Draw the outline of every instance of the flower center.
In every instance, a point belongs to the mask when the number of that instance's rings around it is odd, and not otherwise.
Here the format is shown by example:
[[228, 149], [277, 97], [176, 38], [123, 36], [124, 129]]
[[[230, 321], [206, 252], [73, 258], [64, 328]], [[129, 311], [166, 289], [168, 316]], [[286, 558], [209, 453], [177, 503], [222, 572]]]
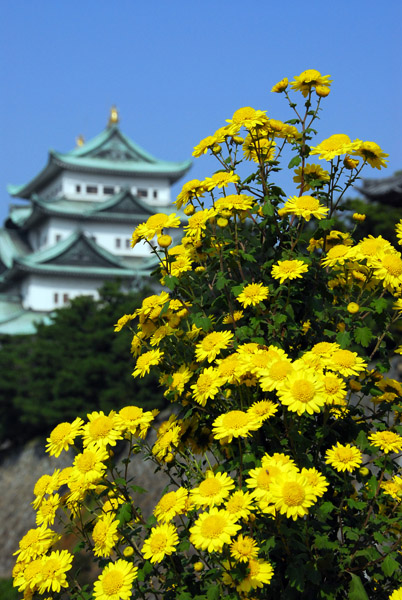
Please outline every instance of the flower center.
[[337, 457], [339, 461], [346, 464], [352, 461], [354, 457], [352, 449], [348, 448], [338, 448], [337, 451]]
[[87, 473], [94, 469], [97, 462], [96, 457], [92, 452], [88, 451], [76, 457], [76, 466], [79, 471], [83, 473]]
[[154, 533], [150, 541], [150, 547], [153, 554], [156, 554], [162, 552], [166, 549], [167, 541], [167, 539], [166, 534], [162, 533]]
[[315, 388], [313, 384], [309, 381], [305, 380], [297, 380], [292, 387], [292, 392], [294, 397], [299, 401], [303, 403], [308, 403], [313, 399], [315, 392]]
[[324, 384], [326, 392], [330, 394], [335, 394], [339, 389], [339, 380], [334, 377], [327, 376], [324, 381]]
[[92, 438], [95, 439], [106, 437], [109, 433], [113, 427], [113, 423], [110, 417], [100, 415], [92, 421], [89, 426], [89, 431]]
[[176, 495], [174, 491], [168, 493], [160, 500], [159, 505], [160, 509], [164, 511], [167, 511], [171, 509], [175, 506], [176, 500]]
[[242, 509], [243, 507], [243, 499], [240, 497], [233, 497], [227, 502], [226, 507], [227, 512], [232, 513], [230, 514], [236, 513]]
[[[305, 210], [311, 210], [309, 211], [316, 210], [319, 206], [319, 200], [311, 196], [303, 196], [299, 198], [298, 198], [296, 202], [296, 207]], [[284, 262], [288, 262], [290, 261], [286, 261]]]
[[238, 124], [243, 122], [247, 120], [255, 118], [256, 110], [251, 107], [244, 107], [235, 111], [232, 118], [232, 122]]
[[236, 411], [231, 411], [224, 416], [223, 420], [223, 424], [225, 428], [234, 430], [240, 429], [247, 425], [249, 421], [248, 415], [244, 412], [235, 410]]
[[64, 440], [71, 432], [71, 424], [66, 422], [67, 423], [61, 423], [55, 427], [55, 428], [50, 435], [51, 440], [56, 443]]
[[346, 350], [340, 350], [335, 352], [333, 357], [336, 363], [343, 367], [349, 368], [355, 365], [355, 359], [353, 355], [350, 351]]
[[216, 479], [212, 478], [208, 478], [201, 483], [199, 487], [199, 490], [202, 496], [211, 497], [215, 496], [222, 490], [222, 486]]
[[223, 531], [225, 524], [225, 520], [219, 515], [209, 515], [203, 522], [201, 526], [201, 533], [205, 538], [214, 539], [220, 536]]
[[108, 530], [107, 526], [104, 522], [100, 521], [95, 526], [92, 535], [94, 542], [98, 544], [103, 544], [105, 541], [107, 536], [107, 532]]
[[305, 498], [305, 492], [303, 488], [299, 483], [295, 482], [286, 482], [283, 487], [282, 491], [283, 495], [283, 499], [288, 506], [298, 506], [302, 504]]
[[60, 565], [59, 566], [59, 561], [56, 559], [49, 558], [42, 567], [42, 571], [43, 579], [53, 579]]
[[276, 361], [272, 366], [269, 372], [270, 376], [273, 380], [280, 381], [284, 379], [288, 375], [292, 368], [290, 363], [286, 361]]
[[120, 410], [120, 415], [124, 420], [133, 421], [134, 421], [141, 417], [143, 413], [142, 409], [134, 406], [130, 406], [128, 407], [124, 407], [124, 408]]
[[402, 260], [398, 256], [390, 255], [385, 256], [382, 262], [383, 266], [388, 272], [391, 276], [398, 277], [402, 274]]
[[118, 594], [121, 589], [123, 585], [123, 576], [121, 572], [115, 571], [110, 571], [106, 573], [102, 580], [102, 585], [105, 595], [110, 596], [115, 595], [113, 594]]
[[147, 226], [152, 229], [155, 228], [161, 228], [165, 225], [167, 218], [167, 216], [163, 214], [159, 214], [152, 215], [147, 221]]
[[205, 373], [201, 375], [200, 376], [197, 382], [197, 386], [200, 392], [203, 393], [209, 391], [213, 382], [211, 376], [206, 373]]

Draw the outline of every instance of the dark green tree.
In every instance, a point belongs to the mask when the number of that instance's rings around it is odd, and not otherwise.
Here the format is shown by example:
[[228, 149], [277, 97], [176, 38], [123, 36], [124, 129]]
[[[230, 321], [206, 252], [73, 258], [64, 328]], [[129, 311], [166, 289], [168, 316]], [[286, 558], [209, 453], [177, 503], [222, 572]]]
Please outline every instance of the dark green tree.
[[29, 336], [5, 336], [1, 339], [0, 356], [0, 443], [8, 440], [14, 443], [20, 443], [38, 435], [46, 435], [59, 422], [71, 420], [95, 410], [110, 411], [131, 403], [150, 409], [160, 407], [161, 403], [157, 380], [151, 376], [135, 380], [131, 375], [133, 359], [129, 352], [131, 334], [127, 328], [115, 334], [112, 327], [123, 314], [131, 313], [140, 306], [143, 298], [149, 294], [149, 290], [127, 294], [120, 291], [118, 284], [108, 284], [101, 290], [98, 302], [89, 296], [82, 296], [73, 300], [70, 306], [57, 310], [50, 325], [38, 324], [36, 334]]

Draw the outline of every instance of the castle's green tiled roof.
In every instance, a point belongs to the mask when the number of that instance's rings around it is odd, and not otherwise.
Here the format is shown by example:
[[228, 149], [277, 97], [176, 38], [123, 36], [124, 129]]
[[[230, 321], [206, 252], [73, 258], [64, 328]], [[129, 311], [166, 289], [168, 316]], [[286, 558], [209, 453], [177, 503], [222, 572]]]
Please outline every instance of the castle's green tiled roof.
[[64, 170], [123, 176], [142, 176], [156, 178], [167, 178], [172, 184], [187, 172], [191, 165], [191, 161], [173, 162], [160, 160], [154, 157], [123, 135], [116, 124], [108, 128], [91, 140], [81, 146], [67, 153], [61, 153], [54, 151], [50, 151], [47, 166], [27, 184], [18, 186], [12, 185], [8, 186], [9, 193], [13, 196], [24, 198], [29, 198], [34, 193], [40, 193], [41, 189], [54, 179], [58, 174]]

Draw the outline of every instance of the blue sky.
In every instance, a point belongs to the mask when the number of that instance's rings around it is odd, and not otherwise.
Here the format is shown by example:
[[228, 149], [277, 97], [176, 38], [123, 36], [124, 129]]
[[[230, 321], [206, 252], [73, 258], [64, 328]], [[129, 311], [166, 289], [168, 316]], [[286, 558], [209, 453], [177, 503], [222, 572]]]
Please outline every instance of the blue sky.
[[[5, 219], [10, 201], [5, 185], [26, 183], [45, 165], [49, 148], [64, 152], [73, 148], [78, 133], [89, 139], [106, 127], [110, 105], [117, 104], [123, 132], [154, 155], [165, 160], [181, 161], [191, 157], [193, 146], [224, 124], [237, 108], [247, 105], [267, 111], [268, 116], [285, 120], [291, 116], [282, 96], [270, 93], [271, 86], [285, 76], [291, 78], [310, 67], [333, 77], [332, 93], [323, 103], [318, 141], [334, 133], [347, 133], [350, 137], [377, 142], [390, 156], [389, 168], [380, 172], [367, 166], [365, 177], [382, 177], [402, 168], [401, 135], [401, 79], [400, 75], [402, 4], [399, 0], [389, 0], [381, 6], [372, 0], [339, 0], [333, 3], [316, 0], [278, 2], [204, 0], [200, 2], [155, 0], [147, 2], [134, 0], [39, 0], [3, 2], [0, 30], [1, 55], [0, 182], [0, 221]], [[203, 157], [196, 160], [188, 178], [209, 176], [217, 167], [211, 158]], [[290, 173], [281, 176], [281, 183], [289, 195], [295, 193]], [[183, 181], [174, 188], [177, 194]]]

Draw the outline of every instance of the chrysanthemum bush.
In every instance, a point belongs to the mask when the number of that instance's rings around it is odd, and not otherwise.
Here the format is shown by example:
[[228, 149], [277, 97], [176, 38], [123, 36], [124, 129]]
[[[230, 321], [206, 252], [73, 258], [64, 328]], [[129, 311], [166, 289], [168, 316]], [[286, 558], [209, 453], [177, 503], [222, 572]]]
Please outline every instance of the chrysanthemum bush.
[[[142, 377], [151, 370], [160, 376], [161, 393], [173, 404], [171, 417], [157, 426], [156, 414], [131, 405], [112, 413], [91, 412], [86, 419], [58, 425], [49, 436], [46, 450], [55, 457], [73, 446], [77, 451], [71, 467], [41, 476], [34, 489], [37, 525], [21, 539], [13, 580], [25, 598], [58, 598], [112, 600], [135, 598], [202, 600], [253, 598], [352, 600], [402, 598], [401, 542], [402, 474], [401, 384], [387, 376], [391, 356], [398, 350], [391, 330], [402, 314], [402, 255], [386, 239], [370, 236], [355, 244], [354, 230], [344, 233], [333, 228], [346, 193], [366, 165], [379, 169], [386, 166], [386, 155], [376, 143], [336, 134], [323, 141], [314, 129], [322, 100], [330, 93], [331, 78], [309, 69], [289, 83], [286, 78], [272, 88], [288, 101], [291, 119], [283, 122], [249, 106], [238, 109], [225, 125], [195, 146], [194, 156], [211, 153], [217, 160], [217, 171], [208, 178], [186, 182], [175, 203], [187, 216], [156, 214], [135, 229], [132, 244], [147, 243], [160, 260], [157, 276], [166, 291], [145, 298], [141, 308], [119, 320], [114, 329], [132, 328], [133, 377]], [[162, 470], [171, 482], [145, 518], [134, 498], [143, 491], [139, 478], [127, 476], [144, 459], [156, 476]], [[76, 584], [76, 553], [86, 551], [99, 568], [97, 580], [84, 586]], [[288, 195], [274, 183], [276, 174], [286, 157], [284, 167], [295, 171]], [[65, 534], [74, 534], [79, 542], [71, 553], [63, 543], [59, 521]], [[172, 246], [171, 234], [183, 222], [184, 234], [179, 245]], [[354, 215], [356, 229], [365, 215]], [[396, 232], [402, 243], [401, 223]]]

